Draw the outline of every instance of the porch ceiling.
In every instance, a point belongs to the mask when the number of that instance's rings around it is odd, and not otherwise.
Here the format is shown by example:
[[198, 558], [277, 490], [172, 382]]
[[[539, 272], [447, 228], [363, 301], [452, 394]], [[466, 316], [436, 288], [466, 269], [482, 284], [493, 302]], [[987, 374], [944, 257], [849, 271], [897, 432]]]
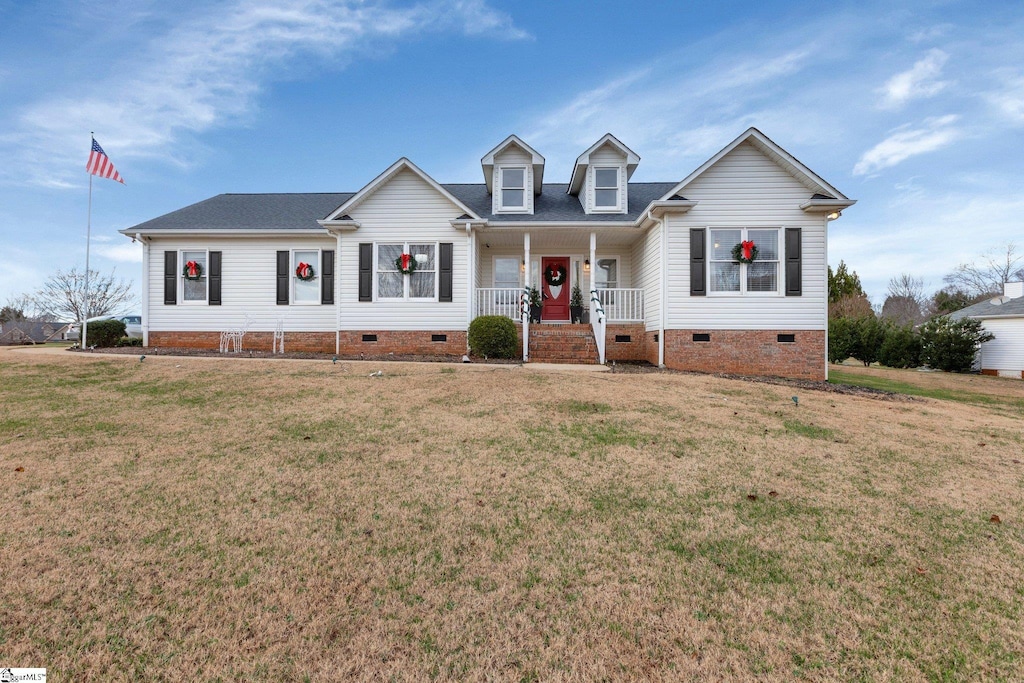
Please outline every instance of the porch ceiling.
[[479, 231], [478, 237], [480, 244], [488, 244], [492, 247], [511, 247], [522, 249], [524, 242], [524, 234], [529, 232], [531, 236], [531, 250], [561, 249], [588, 250], [591, 231], [597, 233], [597, 248], [629, 246], [642, 236], [642, 232], [635, 228], [550, 228], [541, 227], [526, 229], [511, 229], [507, 228], [483, 229]]

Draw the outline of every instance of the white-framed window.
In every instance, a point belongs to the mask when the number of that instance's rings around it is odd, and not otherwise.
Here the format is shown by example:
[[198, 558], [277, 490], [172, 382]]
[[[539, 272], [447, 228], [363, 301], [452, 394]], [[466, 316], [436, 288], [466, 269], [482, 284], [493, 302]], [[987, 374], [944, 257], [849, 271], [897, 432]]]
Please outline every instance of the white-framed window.
[[501, 167], [499, 172], [500, 184], [499, 193], [500, 197], [499, 206], [502, 211], [526, 211], [526, 185], [527, 169], [523, 167]]
[[494, 262], [494, 275], [493, 279], [495, 288], [519, 288], [521, 285], [521, 260], [517, 257], [495, 257]]
[[[297, 249], [292, 251], [291, 265], [292, 303], [297, 304], [321, 304], [321, 275], [320, 271], [321, 261], [319, 249]], [[312, 269], [313, 279], [305, 280], [299, 277], [299, 267], [304, 264]]]
[[594, 288], [599, 289], [614, 289], [619, 287], [619, 257], [600, 257], [596, 259], [596, 265], [592, 268]]
[[[208, 299], [208, 266], [209, 262], [207, 250], [181, 250], [180, 255], [180, 262], [179, 277], [181, 292], [181, 302], [186, 303], [205, 303]], [[199, 277], [195, 278], [186, 277], [190, 263], [194, 263]]]
[[[781, 257], [780, 242], [781, 228], [740, 228], [718, 229], [711, 228], [709, 232], [709, 281], [708, 290], [710, 294], [731, 294], [776, 295], [780, 294], [780, 271]], [[734, 261], [732, 254], [734, 247], [744, 241], [752, 241], [757, 248], [757, 258], [753, 263], [745, 264]]]
[[594, 209], [600, 211], [614, 211], [620, 209], [620, 188], [619, 183], [620, 169], [616, 167], [594, 167]]
[[[376, 245], [375, 274], [376, 300], [437, 300], [438, 264], [436, 243], [381, 243]], [[400, 272], [396, 262], [403, 253], [408, 253], [416, 262], [416, 269], [408, 276]]]

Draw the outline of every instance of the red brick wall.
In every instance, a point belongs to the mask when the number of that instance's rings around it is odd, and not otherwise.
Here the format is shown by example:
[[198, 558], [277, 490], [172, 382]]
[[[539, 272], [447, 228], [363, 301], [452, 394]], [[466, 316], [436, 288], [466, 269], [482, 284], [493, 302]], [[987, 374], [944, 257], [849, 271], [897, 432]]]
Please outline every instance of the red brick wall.
[[[392, 353], [396, 355], [421, 355], [430, 356], [445, 355], [460, 357], [466, 352], [466, 331], [378, 331], [340, 331], [340, 355], [351, 356], [365, 355], [374, 356]], [[203, 348], [218, 349], [220, 340], [220, 332], [149, 332], [149, 344], [153, 347]], [[285, 352], [335, 353], [335, 332], [293, 332], [285, 331]], [[272, 351], [273, 332], [248, 332], [244, 337], [243, 348], [247, 350]], [[432, 342], [433, 334], [446, 334], [448, 339], [444, 342]], [[377, 342], [363, 342], [363, 334], [377, 334]]]
[[[645, 333], [643, 324], [609, 324], [606, 331], [606, 361], [639, 361], [646, 360], [645, 347]], [[629, 342], [615, 342], [616, 335], [627, 335], [631, 338]]]
[[[420, 355], [429, 356], [446, 355], [460, 358], [467, 353], [467, 332], [462, 330], [403, 331], [383, 331], [365, 330], [361, 331], [340, 331], [340, 355], [357, 355], [361, 353], [368, 355], [378, 355], [392, 353], [399, 355]], [[447, 340], [443, 342], [434, 342], [430, 340], [434, 334], [447, 334]], [[362, 338], [364, 334], [377, 334], [377, 342], [363, 342]], [[332, 352], [333, 350], [333, 333], [332, 335]]]
[[[667, 367], [679, 370], [773, 376], [817, 380], [825, 380], [826, 343], [824, 330], [665, 330], [665, 363]], [[779, 334], [795, 334], [795, 343], [781, 343], [776, 340]], [[694, 333], [710, 334], [710, 342], [693, 342]]]

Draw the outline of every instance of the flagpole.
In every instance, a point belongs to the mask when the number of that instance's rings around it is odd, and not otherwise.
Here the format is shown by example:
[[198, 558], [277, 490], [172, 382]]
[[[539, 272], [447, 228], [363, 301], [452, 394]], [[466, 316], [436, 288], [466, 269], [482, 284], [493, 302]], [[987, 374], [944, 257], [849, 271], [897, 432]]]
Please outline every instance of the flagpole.
[[[87, 229], [87, 241], [85, 271], [85, 309], [83, 314], [83, 318], [80, 339], [81, 337], [81, 350], [87, 349], [87, 325], [89, 309], [89, 279], [90, 257], [91, 225], [91, 216], [92, 184], [93, 174], [89, 173], [89, 191], [88, 206]], [[91, 132], [91, 137], [94, 141], [94, 132]]]

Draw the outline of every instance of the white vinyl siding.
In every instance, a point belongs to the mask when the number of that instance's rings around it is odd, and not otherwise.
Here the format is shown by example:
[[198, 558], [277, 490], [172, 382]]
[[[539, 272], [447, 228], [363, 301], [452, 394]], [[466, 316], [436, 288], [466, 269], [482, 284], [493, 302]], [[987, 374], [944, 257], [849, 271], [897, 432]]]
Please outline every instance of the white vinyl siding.
[[986, 331], [992, 333], [996, 338], [982, 345], [979, 353], [981, 369], [997, 370], [1002, 374], [1018, 378], [1024, 370], [1024, 317], [999, 319], [985, 319], [981, 321]]
[[[640, 288], [644, 290], [645, 325], [647, 330], [658, 329], [660, 325], [660, 276], [661, 228], [656, 226], [650, 229], [644, 234], [643, 238], [635, 243], [631, 254], [634, 267], [632, 287]], [[681, 269], [673, 269], [681, 272]]]
[[[276, 304], [277, 251], [336, 249], [335, 238], [305, 236], [285, 237], [177, 237], [154, 237], [151, 242], [148, 277], [149, 304], [147, 321], [150, 331], [198, 331], [217, 332], [244, 324], [246, 315], [250, 317], [250, 331], [274, 331], [277, 319], [281, 319], [286, 331], [333, 331], [335, 327], [335, 308], [331, 306], [282, 306]], [[179, 254], [177, 266], [179, 285], [184, 264], [180, 253], [196, 251], [222, 251], [221, 287], [223, 303], [219, 306], [208, 306], [205, 301], [187, 305], [179, 295], [178, 305], [164, 305], [163, 251], [173, 251]], [[319, 274], [320, 263], [313, 264]]]
[[[341, 276], [338, 294], [340, 310], [338, 326], [343, 330], [464, 330], [467, 326], [467, 241], [464, 230], [453, 228], [450, 221], [464, 212], [412, 171], [403, 170], [351, 211], [352, 218], [360, 223], [359, 229], [342, 233], [342, 243], [337, 266]], [[364, 302], [358, 301], [358, 287], [359, 243], [411, 245], [453, 243], [452, 302], [425, 301], [417, 299]]]
[[[667, 326], [671, 329], [750, 329], [823, 330], [827, 327], [826, 222], [825, 217], [806, 214], [798, 207], [811, 196], [808, 188], [748, 143], [742, 143], [688, 185], [681, 193], [698, 204], [684, 215], [667, 215], [669, 276], [667, 283]], [[691, 228], [747, 228], [753, 226], [778, 226], [782, 228], [802, 228], [802, 296], [719, 296], [691, 297], [689, 293], [689, 234]], [[780, 264], [779, 287], [783, 287], [784, 278]], [[780, 246], [784, 234], [780, 231]]]

